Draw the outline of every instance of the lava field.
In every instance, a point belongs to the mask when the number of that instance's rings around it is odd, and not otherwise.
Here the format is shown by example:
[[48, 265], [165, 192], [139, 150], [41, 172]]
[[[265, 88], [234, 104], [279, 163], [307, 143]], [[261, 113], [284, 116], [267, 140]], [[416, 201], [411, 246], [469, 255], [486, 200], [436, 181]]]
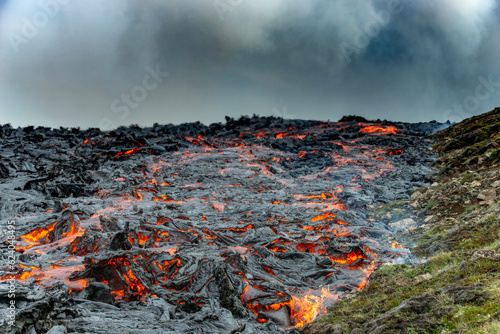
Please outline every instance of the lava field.
[[[338, 122], [306, 121], [254, 116], [213, 124], [156, 125], [146, 128], [131, 126], [105, 132], [95, 129], [13, 128], [9, 125], [0, 126], [0, 245], [3, 254], [0, 263], [0, 312], [4, 312], [0, 330], [16, 333], [44, 333], [56, 325], [63, 325], [71, 333], [268, 333], [293, 332], [331, 307], [343, 292], [364, 288], [372, 271], [383, 264], [407, 261], [410, 255], [401, 245], [385, 243], [382, 237], [393, 232], [381, 223], [368, 220], [368, 206], [407, 197], [410, 189], [425, 185], [434, 155], [425, 136], [445, 126], [438, 123], [404, 123], [370, 122], [350, 116]], [[16, 326], [7, 326], [8, 279], [16, 281]], [[15, 251], [15, 261], [7, 256], [13, 247]]]

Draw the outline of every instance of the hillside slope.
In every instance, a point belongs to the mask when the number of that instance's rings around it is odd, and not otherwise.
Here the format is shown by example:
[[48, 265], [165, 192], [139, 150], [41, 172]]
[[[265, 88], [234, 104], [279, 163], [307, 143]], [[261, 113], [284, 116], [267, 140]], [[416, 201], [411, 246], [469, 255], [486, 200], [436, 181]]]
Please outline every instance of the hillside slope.
[[500, 187], [500, 107], [492, 111], [466, 120], [432, 136], [435, 141], [433, 148], [440, 156], [434, 163], [437, 172], [429, 176], [435, 182], [430, 186], [420, 188], [414, 191], [408, 200], [397, 201], [375, 208], [372, 220], [382, 220], [391, 228], [400, 231], [391, 237], [394, 247], [407, 246], [416, 257], [414, 265], [386, 265], [374, 273], [367, 288], [358, 293], [345, 296], [330, 312], [303, 328], [303, 334], [324, 333], [410, 333], [500, 333], [500, 207], [499, 203]]

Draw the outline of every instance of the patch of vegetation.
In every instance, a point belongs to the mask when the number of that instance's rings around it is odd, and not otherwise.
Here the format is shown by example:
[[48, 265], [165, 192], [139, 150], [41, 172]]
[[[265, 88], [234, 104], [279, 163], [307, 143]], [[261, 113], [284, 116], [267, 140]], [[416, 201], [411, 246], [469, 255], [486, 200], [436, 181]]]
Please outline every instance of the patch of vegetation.
[[498, 222], [499, 219], [498, 216], [489, 216], [485, 221], [488, 223], [494, 223]]
[[462, 228], [455, 239], [457, 239], [457, 249], [471, 249], [480, 248], [484, 246], [492, 243], [499, 238], [500, 224], [498, 221], [492, 220], [490, 221], [485, 221], [481, 224], [476, 225], [469, 228], [469, 227]]
[[396, 208], [400, 208], [406, 205], [407, 203], [406, 201], [398, 200], [397, 200], [384, 205], [383, 205], [378, 209], [379, 213], [386, 213]]
[[499, 149], [495, 149], [492, 153], [488, 159], [493, 162], [499, 162], [500, 160], [500, 151]]
[[447, 184], [445, 183], [441, 183], [443, 184], [440, 184], [434, 188], [435, 191], [439, 191], [438, 192], [443, 190], [447, 188]]
[[466, 207], [465, 211], [458, 217], [461, 218], [466, 216], [470, 213], [477, 209], [479, 206], [478, 204], [474, 204], [474, 205]]
[[[474, 331], [475, 334], [483, 334], [500, 333], [500, 322], [499, 320], [495, 320], [495, 321], [487, 323], [486, 323], [483, 325], [482, 325], [476, 329]], [[470, 332], [468, 333], [472, 333], [474, 332]]]
[[471, 182], [475, 179], [475, 175], [473, 174], [466, 174], [462, 177], [461, 182], [462, 185], [466, 183]]
[[430, 201], [425, 208], [426, 210], [431, 209], [439, 205], [439, 202], [437, 201]]

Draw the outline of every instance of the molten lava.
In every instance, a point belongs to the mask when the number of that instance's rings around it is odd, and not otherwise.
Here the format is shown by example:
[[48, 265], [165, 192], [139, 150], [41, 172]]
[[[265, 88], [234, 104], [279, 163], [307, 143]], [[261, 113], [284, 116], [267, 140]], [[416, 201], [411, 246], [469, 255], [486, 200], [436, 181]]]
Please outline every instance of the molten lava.
[[[380, 265], [401, 253], [402, 246], [397, 243], [381, 245], [378, 240], [387, 231], [366, 219], [366, 206], [374, 203], [397, 167], [392, 163], [405, 156], [406, 150], [375, 144], [381, 137], [404, 133], [390, 124], [312, 122], [302, 128], [292, 126], [245, 128], [236, 134], [224, 129], [225, 136], [212, 135], [209, 130], [202, 132], [191, 131], [141, 140], [136, 135], [122, 136], [116, 148], [111, 138], [80, 139], [77, 152], [90, 152], [83, 160], [96, 170], [85, 171], [85, 177], [99, 185], [93, 193], [78, 192], [80, 185], [69, 184], [63, 209], [44, 209], [37, 220], [24, 217], [28, 227], [18, 234], [15, 251], [25, 254], [26, 263], [19, 263], [14, 275], [0, 275], [2, 281], [12, 277], [20, 281], [49, 286], [60, 280], [74, 292], [82, 290], [92, 281], [107, 283], [115, 300], [148, 302], [149, 298], [156, 296], [192, 313], [219, 305], [242, 317], [252, 317], [259, 323], [274, 322], [283, 328], [303, 326], [336, 302], [343, 291], [362, 288], [367, 284], [370, 274]], [[345, 140], [338, 134], [348, 131], [352, 139]], [[29, 260], [43, 256], [43, 265]], [[161, 144], [168, 137], [170, 143]], [[155, 142], [149, 148], [147, 141]]]
[[398, 134], [403, 133], [402, 131], [393, 126], [372, 125], [371, 125], [359, 123], [359, 125], [363, 127], [362, 128], [359, 132], [368, 133], [374, 133], [393, 134]]

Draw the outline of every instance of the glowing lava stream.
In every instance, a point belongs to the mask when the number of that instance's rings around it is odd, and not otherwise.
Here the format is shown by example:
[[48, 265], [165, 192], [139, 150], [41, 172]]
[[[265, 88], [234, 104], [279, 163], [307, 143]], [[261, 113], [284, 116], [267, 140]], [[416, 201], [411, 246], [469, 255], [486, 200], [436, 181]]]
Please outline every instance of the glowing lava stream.
[[[122, 168], [123, 161], [111, 161], [96, 178], [110, 186], [83, 200], [72, 199], [72, 211], [86, 211], [79, 219], [71, 218], [65, 226], [62, 220], [49, 223], [20, 236], [16, 251], [48, 259], [57, 253], [57, 262], [38, 267], [21, 265], [15, 278], [48, 286], [60, 280], [74, 290], [81, 290], [92, 280], [107, 283], [116, 299], [144, 301], [149, 295], [158, 295], [180, 305], [189, 302], [204, 306], [211, 294], [218, 290], [214, 278], [214, 264], [225, 263], [231, 279], [240, 281], [241, 302], [260, 322], [275, 321], [284, 327], [303, 326], [336, 302], [343, 291], [364, 288], [370, 275], [383, 261], [379, 255], [384, 250], [370, 234], [375, 232], [363, 225], [366, 221], [356, 216], [346, 200], [363, 191], [364, 185], [395, 169], [387, 157], [401, 152], [363, 145], [355, 140], [342, 143], [341, 148], [347, 156], [315, 150], [287, 152], [261, 145], [251, 145], [237, 138], [225, 142], [222, 138], [184, 137], [193, 147], [155, 157], [134, 156], [142, 152], [142, 148], [132, 148], [113, 155], [117, 158], [128, 158], [126, 168]], [[315, 135], [343, 128], [343, 123], [314, 127], [307, 133], [292, 133], [285, 130], [256, 132], [254, 136], [264, 142], [267, 136], [279, 140], [315, 140]], [[401, 133], [395, 127], [359, 124], [360, 132], [373, 137]], [[317, 167], [309, 167], [317, 158], [320, 162]], [[106, 172], [128, 170], [121, 175]], [[295, 168], [303, 174], [287, 174]], [[393, 245], [391, 250], [398, 253], [399, 245]], [[180, 300], [185, 295], [191, 296], [189, 300]]]
[[241, 298], [244, 303], [249, 306], [257, 317], [257, 321], [262, 322], [268, 322], [266, 313], [279, 311], [285, 309], [290, 315], [292, 322], [290, 327], [301, 327], [315, 319], [320, 314], [326, 312], [327, 307], [331, 306], [339, 299], [339, 294], [331, 293], [328, 287], [324, 287], [320, 289], [310, 290], [304, 294], [300, 295], [295, 295], [291, 294], [291, 299], [265, 306], [258, 303], [253, 303], [253, 301], [266, 296], [266, 294], [251, 285], [245, 280], [247, 284]]

